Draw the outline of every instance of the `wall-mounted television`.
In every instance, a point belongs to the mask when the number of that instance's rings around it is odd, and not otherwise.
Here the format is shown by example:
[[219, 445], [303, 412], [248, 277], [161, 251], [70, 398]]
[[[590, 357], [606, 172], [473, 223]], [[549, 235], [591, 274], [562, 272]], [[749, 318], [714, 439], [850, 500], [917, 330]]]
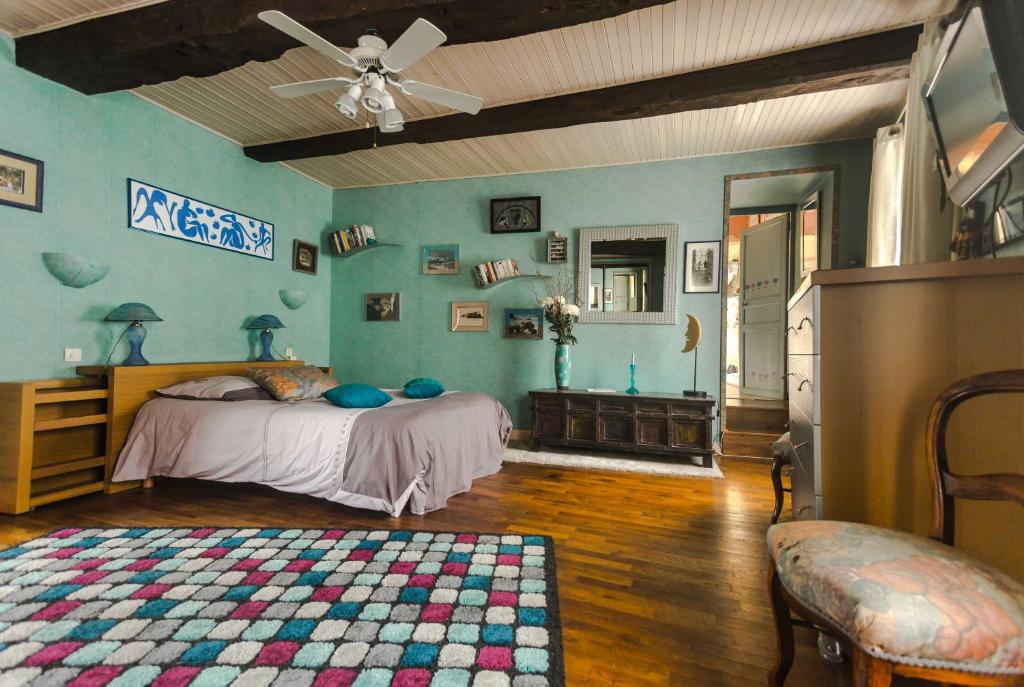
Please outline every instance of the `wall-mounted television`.
[[1024, 36], [1020, 27], [1024, 26], [1024, 4], [1018, 0], [982, 0], [970, 6], [959, 21], [950, 25], [940, 50], [939, 67], [923, 94], [938, 146], [941, 167], [950, 198], [959, 205], [967, 204], [1000, 175], [1012, 161], [1024, 152]]

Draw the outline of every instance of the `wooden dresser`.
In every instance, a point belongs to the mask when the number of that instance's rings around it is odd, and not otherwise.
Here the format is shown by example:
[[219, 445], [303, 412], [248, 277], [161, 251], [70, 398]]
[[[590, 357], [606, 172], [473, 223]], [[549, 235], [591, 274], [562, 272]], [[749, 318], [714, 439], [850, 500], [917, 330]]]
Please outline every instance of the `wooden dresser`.
[[713, 421], [715, 400], [711, 398], [697, 399], [669, 393], [650, 393], [631, 395], [623, 392], [607, 393], [572, 390], [563, 391], [544, 389], [530, 392], [532, 407], [532, 445], [535, 450], [548, 446], [595, 448], [691, 458], [698, 457], [705, 468], [712, 466]]
[[[790, 435], [796, 452], [791, 471], [793, 512], [796, 517], [864, 522], [926, 535], [929, 531], [931, 490], [925, 455], [927, 416], [934, 400], [947, 386], [964, 377], [990, 371], [1024, 368], [1024, 258], [813, 272], [789, 302], [787, 338]], [[1024, 400], [1009, 394], [969, 400], [952, 418], [947, 439], [953, 471], [963, 474], [1024, 471]], [[1024, 576], [1024, 547], [1006, 544], [1024, 541], [1024, 511], [1012, 504], [964, 501], [957, 506], [957, 544], [974, 556], [1015, 576]]]

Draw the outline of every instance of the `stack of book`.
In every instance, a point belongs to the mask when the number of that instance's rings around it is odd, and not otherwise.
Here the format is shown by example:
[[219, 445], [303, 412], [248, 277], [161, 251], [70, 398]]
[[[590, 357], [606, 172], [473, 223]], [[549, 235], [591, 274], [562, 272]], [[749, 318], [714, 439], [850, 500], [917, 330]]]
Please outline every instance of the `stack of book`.
[[340, 255], [351, 250], [377, 243], [372, 226], [366, 225], [353, 225], [348, 229], [343, 229], [330, 234], [330, 240], [332, 249], [335, 255]]
[[520, 276], [518, 265], [514, 259], [508, 258], [500, 260], [490, 261], [476, 266], [473, 271], [478, 287], [484, 287], [503, 280]]

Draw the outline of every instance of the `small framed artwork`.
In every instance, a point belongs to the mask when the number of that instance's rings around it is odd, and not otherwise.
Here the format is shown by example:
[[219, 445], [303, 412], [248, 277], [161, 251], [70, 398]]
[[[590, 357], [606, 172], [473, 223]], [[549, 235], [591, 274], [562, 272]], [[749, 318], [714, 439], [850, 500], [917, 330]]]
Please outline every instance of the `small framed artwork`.
[[495, 199], [491, 199], [490, 203], [491, 215], [491, 234], [497, 234], [532, 232], [539, 232], [541, 228], [541, 217], [540, 196], [530, 197]]
[[604, 291], [604, 304], [613, 304], [614, 300], [613, 288], [605, 288]]
[[460, 270], [459, 249], [458, 243], [422, 246], [422, 274], [427, 275], [446, 275], [459, 274]]
[[703, 241], [699, 242], [685, 242], [684, 247], [684, 293], [718, 293], [720, 287], [721, 241]]
[[384, 321], [393, 322], [400, 321], [400, 315], [401, 311], [400, 302], [400, 293], [370, 293], [365, 296], [366, 321]]
[[504, 330], [504, 338], [515, 339], [542, 339], [544, 317], [543, 310], [539, 308], [511, 308], [505, 309]]
[[477, 301], [475, 302], [453, 302], [451, 306], [451, 332], [487, 332], [489, 324], [489, 304], [485, 301]]
[[317, 274], [318, 248], [316, 245], [298, 240], [293, 240], [293, 270], [313, 275]]
[[42, 212], [44, 170], [44, 165], [42, 161], [0, 150], [0, 204], [38, 212]]
[[801, 278], [818, 268], [819, 221], [821, 201], [821, 191], [816, 191], [803, 200], [800, 207], [798, 221], [800, 233], [800, 274]]

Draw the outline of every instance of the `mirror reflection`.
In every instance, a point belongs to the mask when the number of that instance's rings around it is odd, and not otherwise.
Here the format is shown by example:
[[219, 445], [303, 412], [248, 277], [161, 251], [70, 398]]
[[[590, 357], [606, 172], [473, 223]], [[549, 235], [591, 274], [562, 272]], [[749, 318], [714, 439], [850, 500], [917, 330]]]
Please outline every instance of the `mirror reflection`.
[[661, 312], [665, 309], [663, 296], [666, 262], [666, 238], [661, 238], [592, 241], [590, 245], [590, 272], [588, 310], [598, 312]]

